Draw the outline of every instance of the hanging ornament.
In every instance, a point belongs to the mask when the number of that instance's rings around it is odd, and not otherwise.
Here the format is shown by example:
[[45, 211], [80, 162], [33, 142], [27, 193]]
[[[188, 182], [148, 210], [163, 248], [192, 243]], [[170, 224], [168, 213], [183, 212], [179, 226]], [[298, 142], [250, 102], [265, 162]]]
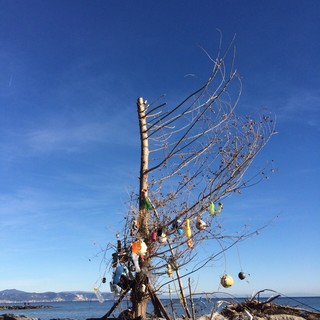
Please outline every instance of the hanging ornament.
[[138, 229], [138, 223], [135, 219], [132, 223], [132, 226], [130, 231], [130, 235], [133, 236], [134, 236], [135, 233]]
[[172, 277], [172, 269], [171, 264], [168, 263], [167, 266], [167, 273], [169, 277]]
[[118, 254], [121, 253], [122, 249], [121, 242], [121, 240], [117, 240], [117, 250]]
[[193, 243], [192, 238], [189, 238], [187, 242], [188, 247], [191, 248], [193, 247]]
[[132, 252], [138, 255], [139, 256], [144, 256], [146, 254], [147, 250], [147, 246], [144, 241], [140, 239], [141, 240], [138, 240], [133, 243], [132, 242], [131, 248]]
[[175, 230], [179, 227], [179, 221], [181, 220], [175, 219], [172, 223], [172, 229]]
[[136, 254], [138, 254], [138, 252], [139, 252], [141, 248], [141, 244], [139, 240], [135, 241], [133, 244], [132, 242], [131, 248], [132, 252]]
[[177, 233], [181, 236], [182, 236], [184, 232], [182, 228], [178, 228], [177, 231]]
[[210, 202], [209, 210], [210, 214], [211, 215], [215, 215], [220, 214], [220, 213], [223, 208], [223, 204], [221, 203], [218, 204], [218, 207], [215, 211], [215, 206], [213, 202]]
[[147, 247], [146, 243], [142, 240], [138, 240], [140, 241], [140, 251], [138, 253], [139, 256], [145, 256], [147, 252]]
[[186, 229], [185, 231], [186, 237], [191, 237], [191, 232], [190, 223], [190, 219], [186, 219]]
[[120, 288], [116, 285], [111, 282], [110, 283], [110, 291], [116, 294], [119, 294], [119, 290]]
[[242, 272], [239, 272], [238, 276], [240, 280], [244, 280], [246, 277], [246, 273], [245, 273], [241, 271]]
[[114, 269], [117, 265], [118, 261], [118, 257], [117, 253], [113, 253], [112, 256], [112, 266]]
[[215, 214], [220, 214], [220, 213], [223, 208], [223, 204], [221, 203], [219, 203], [218, 206], [218, 208], [215, 212]]
[[151, 234], [151, 235], [150, 239], [151, 237], [151, 241], [155, 242], [157, 239], [157, 232], [155, 231], [154, 230]]
[[99, 289], [99, 288], [96, 287], [93, 289], [96, 296], [99, 302], [102, 303], [104, 302], [104, 299]]
[[213, 202], [211, 200], [210, 204], [209, 209], [210, 214], [213, 215], [215, 214], [215, 206]]
[[124, 270], [124, 266], [122, 265], [118, 265], [114, 273], [113, 283], [115, 284], [119, 284], [121, 276]]
[[143, 200], [143, 204], [145, 208], [145, 209], [150, 210], [152, 209], [152, 205], [150, 200], [148, 198], [144, 198]]
[[163, 243], [167, 241], [167, 237], [165, 233], [161, 233], [161, 235], [157, 237], [157, 241], [160, 243]]
[[234, 282], [233, 278], [230, 275], [226, 274], [222, 276], [221, 280], [221, 284], [224, 288], [228, 288], [232, 286]]
[[201, 231], [205, 230], [207, 226], [207, 225], [203, 220], [199, 219], [196, 221], [196, 228]]
[[141, 270], [139, 264], [139, 257], [136, 253], [132, 252], [132, 260], [134, 264], [135, 268], [135, 270], [136, 272], [140, 272]]

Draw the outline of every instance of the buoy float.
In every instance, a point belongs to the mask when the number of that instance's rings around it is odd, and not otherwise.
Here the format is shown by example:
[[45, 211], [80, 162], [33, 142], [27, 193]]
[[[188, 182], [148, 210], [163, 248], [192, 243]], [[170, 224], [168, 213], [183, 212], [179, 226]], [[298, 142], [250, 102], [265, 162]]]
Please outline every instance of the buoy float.
[[244, 280], [246, 277], [246, 273], [242, 272], [239, 272], [238, 276], [240, 280]]
[[234, 282], [233, 278], [230, 275], [226, 274], [224, 275], [223, 275], [220, 282], [221, 284], [224, 288], [228, 288], [232, 286]]

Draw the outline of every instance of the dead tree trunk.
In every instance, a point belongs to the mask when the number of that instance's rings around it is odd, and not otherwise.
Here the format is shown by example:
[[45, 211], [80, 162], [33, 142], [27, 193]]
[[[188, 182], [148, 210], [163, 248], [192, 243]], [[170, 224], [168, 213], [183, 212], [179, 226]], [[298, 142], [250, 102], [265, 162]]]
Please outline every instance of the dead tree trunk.
[[[137, 223], [139, 236], [147, 242], [149, 234], [148, 225], [148, 205], [147, 207], [148, 199], [148, 172], [149, 152], [148, 139], [146, 115], [146, 103], [142, 97], [138, 97], [137, 104], [140, 133], [141, 149], [140, 172], [139, 208], [138, 218]], [[143, 261], [140, 260], [141, 271], [136, 273], [135, 280], [131, 293], [131, 298], [132, 306], [135, 318], [140, 316], [144, 319], [146, 319], [147, 304], [149, 299], [148, 286], [148, 279], [146, 274], [144, 271], [148, 269], [150, 262], [148, 258]]]

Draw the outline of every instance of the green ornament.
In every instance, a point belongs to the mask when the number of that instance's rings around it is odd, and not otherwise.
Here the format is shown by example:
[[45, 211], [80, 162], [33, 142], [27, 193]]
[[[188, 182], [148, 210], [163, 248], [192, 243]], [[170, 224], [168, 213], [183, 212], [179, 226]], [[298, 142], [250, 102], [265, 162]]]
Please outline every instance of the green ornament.
[[211, 200], [209, 208], [210, 212], [210, 215], [214, 215], [215, 213], [215, 206], [213, 202]]
[[146, 197], [144, 200], [144, 205], [147, 210], [151, 210], [153, 208], [151, 203]]

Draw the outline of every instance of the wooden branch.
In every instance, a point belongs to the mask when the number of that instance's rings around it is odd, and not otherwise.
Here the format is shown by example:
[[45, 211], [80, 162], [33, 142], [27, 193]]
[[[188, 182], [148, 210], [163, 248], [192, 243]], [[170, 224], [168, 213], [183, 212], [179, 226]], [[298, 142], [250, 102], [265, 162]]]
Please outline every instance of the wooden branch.
[[118, 300], [117, 300], [106, 314], [102, 317], [101, 316], [101, 320], [106, 320], [116, 308], [120, 303], [125, 296], [131, 288], [129, 286], [120, 296]]

